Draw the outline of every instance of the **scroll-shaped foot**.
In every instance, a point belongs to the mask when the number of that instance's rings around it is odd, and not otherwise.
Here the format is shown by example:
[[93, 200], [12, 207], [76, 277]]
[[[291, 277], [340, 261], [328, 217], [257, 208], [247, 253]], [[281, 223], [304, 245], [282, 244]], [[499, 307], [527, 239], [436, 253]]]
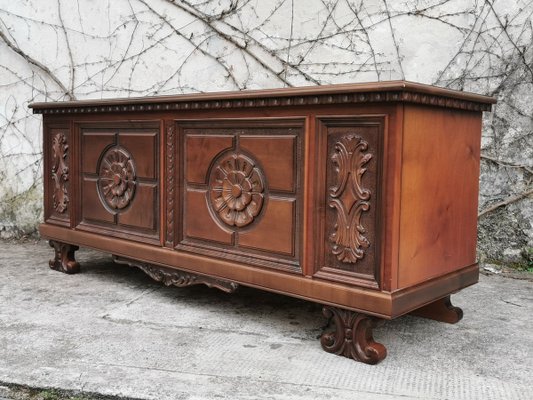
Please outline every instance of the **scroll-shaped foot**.
[[372, 334], [372, 329], [379, 325], [383, 320], [363, 314], [328, 306], [323, 306], [323, 312], [324, 316], [329, 319], [333, 318], [336, 330], [332, 332], [327, 332], [322, 335], [320, 339], [322, 347], [325, 351], [350, 358], [369, 364], [376, 364], [385, 358], [387, 354], [386, 348], [381, 344], [374, 341]]
[[80, 270], [80, 265], [75, 259], [74, 253], [80, 248], [77, 246], [51, 240], [50, 239], [49, 245], [54, 248], [55, 252], [55, 257], [49, 261], [49, 265], [51, 269], [70, 274], [78, 273]]
[[453, 306], [450, 299], [450, 295], [426, 305], [418, 309], [411, 312], [412, 315], [425, 318], [447, 323], [454, 324], [460, 321], [463, 316], [463, 312], [461, 308]]

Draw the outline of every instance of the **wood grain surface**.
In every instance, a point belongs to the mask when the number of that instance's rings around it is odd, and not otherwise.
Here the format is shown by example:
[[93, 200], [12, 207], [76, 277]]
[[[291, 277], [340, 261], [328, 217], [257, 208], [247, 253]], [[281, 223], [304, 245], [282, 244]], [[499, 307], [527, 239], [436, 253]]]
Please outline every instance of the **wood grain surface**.
[[45, 222], [40, 227], [41, 236], [56, 241], [56, 260], [74, 263], [72, 246], [87, 246], [130, 259], [281, 293], [387, 319], [393, 318], [434, 302], [476, 282], [478, 274], [475, 253], [481, 110], [489, 109], [494, 99], [401, 81], [396, 82], [131, 99], [33, 104], [34, 111], [44, 113], [44, 160]]

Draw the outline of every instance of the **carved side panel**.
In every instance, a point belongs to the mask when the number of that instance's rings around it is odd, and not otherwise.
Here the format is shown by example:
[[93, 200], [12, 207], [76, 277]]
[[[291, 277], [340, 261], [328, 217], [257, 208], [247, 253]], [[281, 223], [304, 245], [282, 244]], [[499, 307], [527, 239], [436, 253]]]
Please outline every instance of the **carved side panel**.
[[55, 212], [62, 214], [66, 212], [68, 207], [69, 201], [67, 186], [69, 179], [69, 170], [67, 157], [69, 147], [66, 134], [62, 132], [53, 133], [52, 140], [52, 161], [51, 174], [54, 187], [52, 196], [53, 202], [53, 208]]
[[71, 182], [73, 178], [70, 165], [72, 157], [71, 155], [73, 150], [72, 146], [69, 126], [54, 125], [45, 127], [45, 146], [44, 150], [45, 162], [45, 217], [47, 222], [57, 224], [70, 225], [71, 201]]
[[234, 121], [226, 120], [202, 122], [177, 121], [180, 155], [180, 182], [173, 186], [180, 188], [179, 216], [174, 219], [179, 222], [177, 248], [188, 251], [269, 267], [300, 272], [299, 260], [301, 249], [303, 156], [303, 120], [274, 120]]
[[334, 118], [321, 120], [320, 129], [324, 142], [321, 148], [321, 163], [323, 184], [321, 185], [325, 211], [320, 253], [318, 255], [320, 268], [317, 275], [328, 279], [346, 281], [353, 279], [359, 281], [367, 281], [368, 286], [377, 287], [379, 278], [379, 248], [380, 174], [382, 158], [383, 122], [381, 118], [362, 117], [360, 118]]
[[331, 251], [340, 262], [354, 264], [363, 258], [370, 243], [365, 235], [367, 231], [362, 221], [363, 213], [368, 212], [371, 206], [371, 191], [363, 186], [362, 179], [367, 169], [366, 165], [372, 159], [372, 154], [366, 152], [368, 148], [368, 143], [360, 137], [353, 134], [348, 134], [341, 137], [334, 145], [334, 149], [331, 158], [337, 178], [337, 183], [329, 189], [329, 207], [335, 209], [336, 215], [336, 221], [329, 239], [331, 243]]

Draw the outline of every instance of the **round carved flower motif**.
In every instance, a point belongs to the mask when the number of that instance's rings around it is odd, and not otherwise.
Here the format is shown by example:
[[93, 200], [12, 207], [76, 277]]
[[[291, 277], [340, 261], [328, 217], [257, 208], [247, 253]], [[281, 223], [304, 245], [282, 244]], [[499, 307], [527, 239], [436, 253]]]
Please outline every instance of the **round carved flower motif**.
[[104, 203], [111, 211], [115, 212], [128, 206], [133, 198], [136, 186], [136, 175], [134, 163], [129, 152], [123, 148], [115, 146], [106, 151], [101, 159], [98, 170], [99, 179], [98, 180], [98, 188], [101, 199]]
[[216, 161], [211, 173], [210, 180], [210, 195], [211, 205], [214, 211], [223, 222], [230, 226], [243, 227], [252, 223], [261, 211], [264, 201], [264, 196], [265, 182], [263, 174], [252, 159], [242, 154], [231, 154]]

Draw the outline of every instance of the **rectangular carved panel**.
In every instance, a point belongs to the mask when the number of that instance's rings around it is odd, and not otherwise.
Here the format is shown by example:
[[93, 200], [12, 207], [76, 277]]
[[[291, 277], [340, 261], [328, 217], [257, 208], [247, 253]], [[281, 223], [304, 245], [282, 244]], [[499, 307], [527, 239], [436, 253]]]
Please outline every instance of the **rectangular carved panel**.
[[126, 227], [139, 228], [144, 228], [151, 231], [155, 230], [157, 226], [157, 219], [160, 217], [154, 213], [158, 208], [156, 202], [158, 185], [155, 183], [149, 183], [141, 182], [136, 189], [135, 197], [135, 201], [132, 201], [130, 206], [123, 212], [117, 215], [117, 220], [118, 224]]
[[259, 162], [261, 162], [265, 169], [265, 173], [270, 177], [269, 186], [271, 190], [294, 192], [296, 180], [294, 165], [295, 159], [296, 137], [292, 136], [282, 137], [264, 137], [260, 138], [242, 135], [240, 139], [240, 144], [241, 148], [255, 155]]
[[115, 215], [111, 213], [105, 208], [98, 195], [97, 179], [92, 177], [83, 177], [82, 186], [81, 190], [83, 194], [81, 198], [82, 202], [81, 207], [83, 211], [83, 219], [87, 222], [101, 222], [115, 224]]
[[125, 235], [157, 238], [159, 227], [159, 126], [155, 124], [111, 123], [94, 125], [80, 125], [81, 147], [81, 169], [82, 173], [81, 196], [81, 211], [79, 228], [94, 230], [99, 228]]
[[104, 149], [115, 142], [115, 133], [103, 131], [92, 132], [84, 132], [82, 136], [82, 144], [83, 152], [81, 153], [82, 167], [82, 172], [87, 173], [94, 173], [97, 169], [98, 161]]
[[343, 281], [351, 280], [366, 282], [370, 286], [377, 287], [379, 278], [379, 217], [381, 192], [380, 187], [380, 178], [382, 158], [382, 144], [384, 132], [383, 118], [355, 117], [353, 118], [327, 118], [319, 120], [319, 128], [322, 142], [319, 148], [319, 184], [319, 193], [323, 194], [321, 207], [325, 210], [324, 231], [320, 233], [319, 270], [316, 275], [324, 278]]
[[154, 131], [148, 132], [139, 131], [130, 133], [124, 132], [119, 132], [119, 144], [128, 150], [134, 160], [136, 160], [136, 175], [138, 178], [155, 179], [157, 175], [157, 166], [156, 164], [158, 160], [157, 153], [158, 149], [156, 148], [157, 142], [156, 136], [157, 132]]
[[[207, 190], [192, 190], [188, 189], [185, 195], [185, 201], [184, 236], [186, 237], [215, 242], [223, 244], [233, 245], [234, 237], [233, 232], [229, 232], [221, 228], [212, 217], [207, 204]], [[194, 216], [194, 218], [187, 218], [187, 216]]]
[[72, 203], [71, 183], [74, 178], [72, 174], [72, 152], [74, 147], [72, 144], [72, 136], [70, 130], [70, 126], [68, 125], [50, 125], [45, 128], [45, 141], [44, 146], [45, 170], [44, 174], [45, 186], [45, 218], [47, 222], [56, 224], [69, 226], [71, 217]]
[[233, 135], [212, 135], [208, 136], [204, 135], [196, 135], [192, 134], [185, 137], [186, 149], [185, 156], [187, 160], [186, 168], [187, 168], [186, 182], [202, 184], [206, 182], [209, 167], [214, 157], [223, 150], [232, 147], [233, 143]]
[[271, 198], [268, 207], [265, 211], [264, 221], [254, 230], [245, 231], [239, 234], [239, 246], [254, 249], [272, 251], [293, 256], [294, 249], [295, 225], [295, 199], [277, 199]]
[[167, 216], [179, 215], [177, 248], [203, 254], [216, 254], [217, 256], [258, 265], [300, 272], [299, 260], [301, 240], [302, 202], [302, 178], [303, 120], [259, 120], [253, 121], [237, 120], [209, 121], [177, 121], [177, 147], [182, 149], [178, 176], [182, 189], [176, 210], [167, 209]]

